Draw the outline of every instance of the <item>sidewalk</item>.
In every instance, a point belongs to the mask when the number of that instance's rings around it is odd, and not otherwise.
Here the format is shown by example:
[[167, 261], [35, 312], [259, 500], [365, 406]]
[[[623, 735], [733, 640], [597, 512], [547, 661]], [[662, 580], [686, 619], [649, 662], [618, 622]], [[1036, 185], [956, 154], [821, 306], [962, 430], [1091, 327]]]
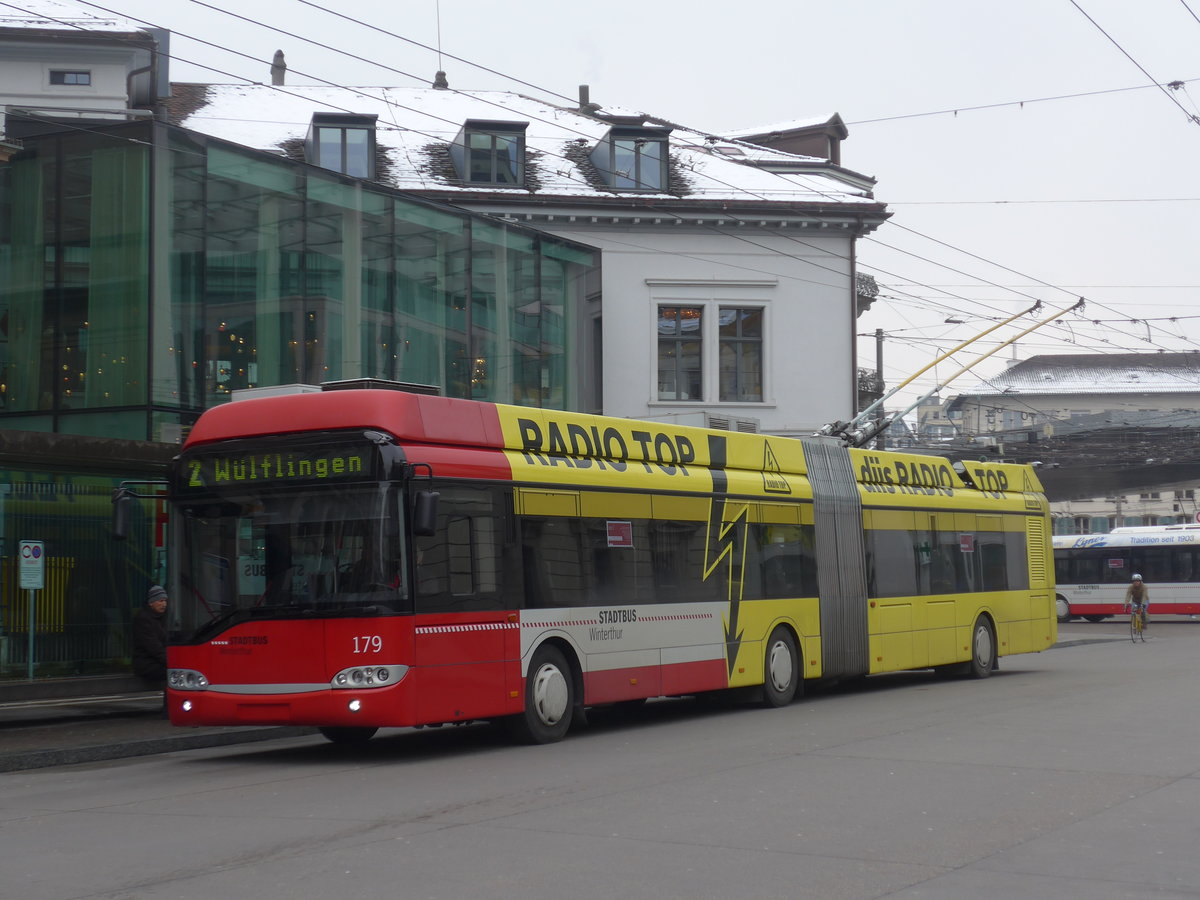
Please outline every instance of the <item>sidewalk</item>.
[[305, 727], [175, 727], [160, 715], [162, 695], [157, 692], [138, 692], [98, 696], [60, 697], [0, 702], [0, 773], [163, 753], [172, 751], [261, 741], [316, 733], [316, 729]]

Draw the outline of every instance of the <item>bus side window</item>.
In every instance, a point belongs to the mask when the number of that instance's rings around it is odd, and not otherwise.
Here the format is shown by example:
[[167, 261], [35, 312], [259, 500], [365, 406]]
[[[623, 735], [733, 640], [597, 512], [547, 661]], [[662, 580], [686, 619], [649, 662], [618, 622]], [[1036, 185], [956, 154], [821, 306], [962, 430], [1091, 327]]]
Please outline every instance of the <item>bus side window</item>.
[[430, 536], [418, 536], [415, 540], [417, 609], [422, 612], [487, 610], [503, 608], [506, 604], [505, 593], [516, 591], [515, 571], [505, 573], [503, 506], [497, 489], [458, 485], [439, 485], [440, 494], [436, 532]]
[[1105, 558], [1109, 553], [1102, 549], [1100, 550], [1089, 550], [1076, 556], [1072, 562], [1073, 574], [1067, 581], [1077, 583], [1097, 584], [1109, 580], [1108, 574], [1111, 570], [1107, 567]]
[[1174, 554], [1174, 569], [1172, 575], [1174, 582], [1189, 582], [1195, 580], [1196, 571], [1195, 564], [1195, 550], [1185, 548]]
[[1006, 546], [1003, 541], [1003, 534], [995, 533], [990, 533], [986, 535], [981, 535], [977, 547], [981, 562], [983, 579], [983, 590], [988, 591], [1000, 591], [1009, 589]]
[[881, 598], [888, 597], [913, 596], [918, 593], [918, 568], [921, 556], [921, 548], [916, 545], [917, 532], [908, 530], [869, 529], [865, 536], [868, 577], [868, 596]]
[[620, 542], [610, 545], [607, 520], [590, 519], [585, 521], [587, 534], [586, 538], [594, 579], [591, 587], [594, 605], [617, 605], [635, 602], [648, 602], [652, 600], [648, 538], [646, 520], [632, 520], [630, 524], [632, 543]]
[[747, 572], [747, 590], [756, 583], [761, 585], [759, 596], [770, 599], [815, 596], [817, 592], [812, 541], [812, 526], [764, 524], [756, 523], [750, 526], [750, 552], [747, 556], [749, 569], [756, 556], [761, 570], [757, 582], [751, 572]]
[[712, 569], [708, 578], [704, 579], [707, 523], [667, 520], [651, 520], [650, 531], [654, 595], [659, 602], [686, 602], [724, 599], [728, 594], [729, 577], [741, 581], [741, 536], [744, 530], [740, 525], [733, 528], [730, 533], [733, 544], [731, 557], [738, 565], [733, 569], [726, 560]]
[[525, 590], [525, 606], [533, 608], [544, 608], [557, 606], [583, 606], [588, 604], [590, 594], [588, 586], [592, 578], [591, 556], [582, 552], [582, 520], [563, 517], [541, 517], [531, 516], [521, 518], [522, 554]]
[[1064, 555], [1066, 551], [1055, 551], [1054, 563], [1055, 569], [1055, 580], [1057, 584], [1067, 584], [1071, 582], [1070, 573], [1070, 560]]
[[1142, 574], [1146, 582], [1168, 582], [1172, 580], [1171, 567], [1171, 551], [1164, 548], [1145, 548], [1141, 551], [1142, 559], [1137, 563], [1140, 567], [1137, 571]]
[[1009, 590], [1028, 590], [1030, 586], [1026, 536], [1024, 532], [1004, 532], [1003, 538], [1007, 551], [1007, 586]]
[[1101, 550], [1094, 553], [1098, 554], [1095, 560], [1100, 570], [1093, 580], [1097, 583], [1118, 584], [1122, 585], [1128, 582], [1132, 573], [1137, 570], [1127, 557], [1128, 550], [1119, 551], [1119, 555]]

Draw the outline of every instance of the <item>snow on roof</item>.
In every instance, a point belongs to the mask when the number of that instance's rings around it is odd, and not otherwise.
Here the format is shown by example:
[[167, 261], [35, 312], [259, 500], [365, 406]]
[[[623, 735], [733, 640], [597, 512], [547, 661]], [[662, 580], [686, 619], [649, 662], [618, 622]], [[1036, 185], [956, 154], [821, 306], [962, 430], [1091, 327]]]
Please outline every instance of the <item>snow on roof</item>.
[[[242, 85], [174, 85], [179, 99], [171, 119], [183, 127], [245, 146], [278, 153], [306, 137], [314, 113], [349, 113], [377, 116], [376, 141], [388, 164], [380, 180], [400, 190], [496, 194], [503, 186], [466, 184], [448, 175], [433, 157], [452, 142], [468, 119], [527, 123], [525, 135], [531, 172], [530, 187], [509, 190], [560, 196], [611, 196], [614, 192], [596, 186], [579, 163], [610, 130], [629, 121], [643, 121], [647, 127], [671, 128], [671, 160], [687, 184], [686, 195], [692, 199], [879, 205], [865, 189], [826, 167], [825, 161], [727, 140], [627, 110], [604, 108], [598, 114], [614, 120], [609, 122], [514, 93], [423, 88]], [[794, 163], [802, 172], [778, 174], [753, 167], [765, 161]], [[637, 192], [637, 197], [670, 197], [674, 195]]]
[[1035, 356], [1010, 366], [1005, 372], [981, 381], [960, 396], [1100, 394], [1200, 393], [1200, 353], [1125, 353], [1121, 354], [1064, 354]]
[[826, 115], [769, 124], [754, 128], [744, 128], [733, 131], [727, 131], [721, 132], [725, 137], [734, 138], [741, 138], [815, 128], [830, 125], [843, 125], [842, 120], [836, 112]]
[[80, 33], [85, 30], [98, 32], [130, 34], [144, 30], [132, 21], [116, 16], [100, 16], [76, 5], [55, 0], [20, 0], [20, 10], [7, 6], [0, 6], [0, 29], [33, 29], [47, 31], [63, 31], [71, 33]]

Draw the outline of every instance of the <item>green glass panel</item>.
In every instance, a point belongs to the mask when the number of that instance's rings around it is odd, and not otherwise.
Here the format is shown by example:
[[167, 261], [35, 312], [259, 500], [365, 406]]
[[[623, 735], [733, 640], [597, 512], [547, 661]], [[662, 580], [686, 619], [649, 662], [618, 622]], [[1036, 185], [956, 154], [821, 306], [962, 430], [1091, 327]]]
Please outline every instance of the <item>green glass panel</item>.
[[43, 354], [50, 350], [43, 344], [43, 309], [47, 276], [53, 279], [52, 259], [48, 259], [44, 231], [45, 187], [48, 162], [42, 155], [31, 155], [15, 160], [5, 168], [5, 189], [0, 196], [0, 213], [4, 218], [8, 277], [0, 277], [0, 315], [7, 317], [7, 330], [2, 347], [3, 370], [0, 374], [0, 393], [5, 411], [31, 411], [49, 406], [42, 403], [41, 374], [43, 370]]
[[126, 673], [130, 671], [130, 620], [150, 585], [165, 578], [165, 556], [159, 543], [153, 503], [136, 504], [129, 541], [108, 540], [112, 513], [111, 494], [122, 479], [147, 479], [147, 473], [130, 472], [117, 476], [91, 476], [59, 471], [6, 468], [0, 476], [0, 528], [15, 539], [41, 540], [45, 547], [45, 587], [39, 594], [37, 615], [32, 624], [34, 656], [28, 659], [30, 628], [27, 603], [15, 577], [0, 579], [0, 633], [7, 638], [6, 653], [0, 656], [0, 679], [24, 679], [31, 667], [35, 678]]
[[0, 427], [7, 429], [48, 433], [54, 431], [54, 417], [46, 413], [45, 415], [21, 415], [5, 416], [0, 419]]
[[297, 169], [274, 161], [257, 158], [216, 145], [210, 145], [207, 151], [208, 172], [210, 177], [230, 180], [278, 193], [298, 195], [301, 189], [301, 179]]
[[[204, 405], [203, 362], [204, 356], [205, 238], [207, 215], [205, 157], [199, 144], [173, 132], [166, 162], [170, 167], [167, 182], [167, 196], [158, 198], [166, 209], [165, 220], [170, 231], [167, 242], [167, 299], [157, 289], [154, 303], [156, 336], [152, 349], [155, 354], [152, 399], [155, 403], [200, 408]], [[167, 334], [165, 340], [159, 331], [165, 324]]]
[[143, 440], [146, 433], [146, 412], [142, 410], [106, 412], [102, 414], [93, 413], [65, 414], [59, 415], [57, 432], [83, 436], [121, 438], [139, 437]]
[[64, 408], [123, 406], [148, 402], [149, 225], [148, 190], [148, 154], [142, 146], [127, 145], [67, 156], [65, 168], [77, 165], [91, 170], [90, 253], [86, 294], [86, 313], [70, 301], [75, 292], [65, 291], [68, 299], [60, 311], [59, 334], [62, 359], [58, 375], [60, 404]]

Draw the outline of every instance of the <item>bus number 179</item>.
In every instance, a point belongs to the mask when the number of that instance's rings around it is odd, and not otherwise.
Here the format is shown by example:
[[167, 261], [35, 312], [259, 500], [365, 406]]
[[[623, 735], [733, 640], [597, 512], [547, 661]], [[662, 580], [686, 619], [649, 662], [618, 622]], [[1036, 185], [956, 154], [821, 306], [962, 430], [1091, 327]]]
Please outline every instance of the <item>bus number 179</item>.
[[369, 653], [379, 653], [382, 649], [382, 637], [379, 635], [364, 635], [353, 637], [354, 654]]

